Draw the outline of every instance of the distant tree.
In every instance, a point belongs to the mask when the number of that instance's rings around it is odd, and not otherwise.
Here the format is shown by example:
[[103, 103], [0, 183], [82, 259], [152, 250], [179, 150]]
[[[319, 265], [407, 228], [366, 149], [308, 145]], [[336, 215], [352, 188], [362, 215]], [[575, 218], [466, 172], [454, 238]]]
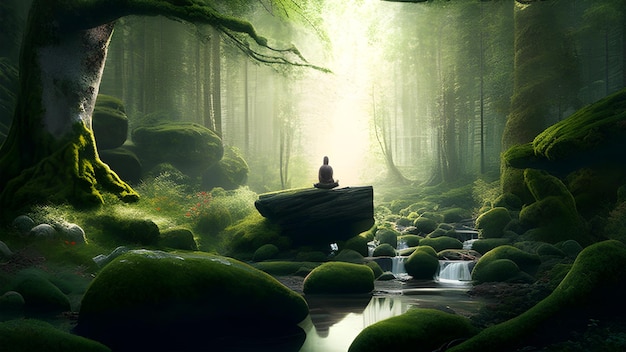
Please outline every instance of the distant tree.
[[156, 0], [152, 1], [132, 0], [34, 0], [22, 46], [20, 84], [14, 118], [7, 139], [0, 149], [0, 208], [14, 210], [34, 203], [47, 202], [70, 202], [77, 205], [103, 204], [102, 191], [118, 195], [124, 201], [131, 202], [138, 199], [138, 194], [99, 159], [91, 126], [92, 115], [104, 67], [110, 39], [116, 20], [126, 15], [160, 15], [185, 21], [211, 25], [248, 55], [262, 62], [314, 67], [305, 60], [296, 48], [275, 49], [267, 39], [259, 35], [250, 23], [218, 12], [210, 3], [197, 0]]

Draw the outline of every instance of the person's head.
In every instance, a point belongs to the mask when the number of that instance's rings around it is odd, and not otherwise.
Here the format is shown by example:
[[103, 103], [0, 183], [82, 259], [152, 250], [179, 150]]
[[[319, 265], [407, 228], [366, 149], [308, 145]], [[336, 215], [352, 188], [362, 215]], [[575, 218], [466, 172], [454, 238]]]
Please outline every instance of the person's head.
[[329, 158], [326, 156], [324, 156], [323, 160], [323, 164], [326, 165], [330, 164], [329, 163]]

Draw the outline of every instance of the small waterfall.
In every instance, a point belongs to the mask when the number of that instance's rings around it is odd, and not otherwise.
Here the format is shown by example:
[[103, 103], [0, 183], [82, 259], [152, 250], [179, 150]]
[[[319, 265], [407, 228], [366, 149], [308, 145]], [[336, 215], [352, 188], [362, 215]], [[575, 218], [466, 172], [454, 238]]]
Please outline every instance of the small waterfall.
[[407, 258], [406, 256], [398, 256], [391, 258], [392, 260], [392, 272], [396, 277], [400, 276], [407, 275], [404, 263]]
[[472, 266], [476, 263], [473, 261], [463, 261], [455, 260], [457, 261], [447, 260], [439, 260], [439, 272], [437, 276], [437, 280], [442, 281], [471, 281], [471, 271], [470, 266], [474, 267]]

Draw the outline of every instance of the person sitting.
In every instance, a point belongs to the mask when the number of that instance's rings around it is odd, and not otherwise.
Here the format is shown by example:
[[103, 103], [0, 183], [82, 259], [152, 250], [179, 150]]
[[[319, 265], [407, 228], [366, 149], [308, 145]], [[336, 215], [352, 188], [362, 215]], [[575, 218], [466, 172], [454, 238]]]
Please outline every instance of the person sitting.
[[326, 155], [323, 159], [323, 165], [319, 168], [318, 177], [319, 182], [314, 184], [314, 187], [319, 188], [326, 189], [330, 189], [334, 188], [338, 186], [338, 179], [336, 182], [333, 178], [333, 169], [329, 164], [329, 160]]

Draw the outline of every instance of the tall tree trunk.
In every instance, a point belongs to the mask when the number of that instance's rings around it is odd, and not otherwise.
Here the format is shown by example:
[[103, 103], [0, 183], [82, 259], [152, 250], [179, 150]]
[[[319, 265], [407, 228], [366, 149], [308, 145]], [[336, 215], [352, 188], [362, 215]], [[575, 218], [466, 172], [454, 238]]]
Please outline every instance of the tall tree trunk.
[[222, 117], [221, 94], [221, 39], [218, 31], [214, 29], [211, 39], [211, 56], [213, 60], [211, 64], [212, 78], [211, 83], [212, 81], [212, 106], [213, 118], [215, 126], [215, 132], [220, 136], [222, 136]]

